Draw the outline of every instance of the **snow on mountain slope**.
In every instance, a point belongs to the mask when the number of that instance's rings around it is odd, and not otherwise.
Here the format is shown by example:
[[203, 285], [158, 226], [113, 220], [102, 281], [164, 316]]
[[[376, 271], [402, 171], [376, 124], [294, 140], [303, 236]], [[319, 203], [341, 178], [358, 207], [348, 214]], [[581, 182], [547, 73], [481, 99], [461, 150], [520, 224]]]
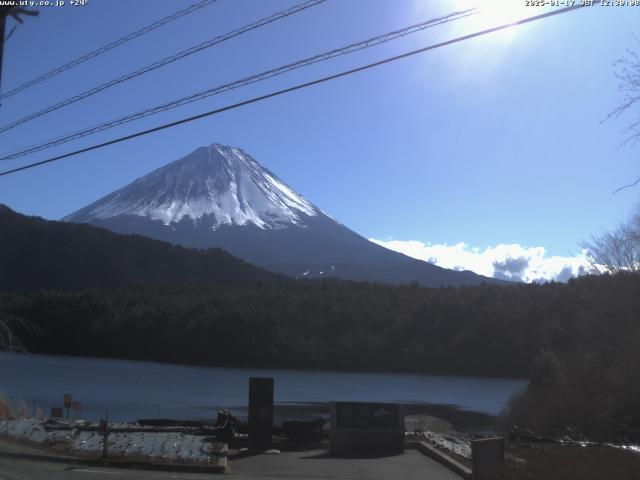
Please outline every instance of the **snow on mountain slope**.
[[211, 228], [216, 229], [223, 225], [254, 225], [261, 229], [279, 229], [287, 224], [304, 225], [304, 216], [314, 216], [320, 213], [318, 209], [241, 149], [214, 144], [208, 147], [201, 147], [185, 157], [156, 170], [84, 208], [68, 216], [63, 220], [77, 222], [106, 219], [122, 215], [131, 215], [158, 220], [167, 225], [179, 222], [186, 217], [196, 222], [203, 217], [213, 218]]
[[215, 144], [208, 147], [200, 147], [190, 154], [150, 173], [65, 218], [68, 222], [87, 223], [119, 233], [142, 235], [186, 247], [203, 249], [219, 247], [246, 261], [272, 271], [295, 277], [314, 278], [330, 276], [348, 279], [401, 284], [416, 281], [429, 286], [478, 284], [484, 281], [496, 281], [472, 273], [447, 270], [425, 262], [413, 259], [375, 244], [331, 218], [296, 192], [241, 149]]

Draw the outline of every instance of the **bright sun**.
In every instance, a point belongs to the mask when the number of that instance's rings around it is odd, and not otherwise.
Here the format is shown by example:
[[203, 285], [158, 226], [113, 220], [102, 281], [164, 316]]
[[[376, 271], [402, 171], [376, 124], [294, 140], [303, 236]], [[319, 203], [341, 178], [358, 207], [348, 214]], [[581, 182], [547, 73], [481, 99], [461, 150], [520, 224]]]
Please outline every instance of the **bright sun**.
[[[455, 6], [456, 10], [465, 10], [471, 8], [478, 8], [478, 13], [467, 18], [465, 23], [472, 26], [473, 30], [482, 30], [508, 23], [540, 13], [540, 9], [533, 7], [527, 7], [524, 0], [455, 0]], [[504, 30], [501, 34], [502, 38], [507, 39], [511, 39], [515, 33], [518, 27]]]
[[491, 21], [496, 25], [513, 21], [528, 16], [533, 13], [531, 7], [526, 7], [524, 1], [514, 0], [483, 0], [477, 4], [481, 10], [480, 15]]

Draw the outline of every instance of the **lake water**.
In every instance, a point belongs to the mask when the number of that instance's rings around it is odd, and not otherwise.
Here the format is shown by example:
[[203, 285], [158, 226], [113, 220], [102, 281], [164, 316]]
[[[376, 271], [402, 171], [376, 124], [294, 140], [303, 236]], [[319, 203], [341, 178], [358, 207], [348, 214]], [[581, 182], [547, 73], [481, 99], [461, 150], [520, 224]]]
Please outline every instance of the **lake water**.
[[524, 388], [527, 381], [516, 379], [482, 378], [409, 374], [395, 374], [200, 367], [122, 360], [6, 353], [0, 352], [0, 389], [14, 399], [24, 400], [29, 408], [40, 407], [47, 415], [52, 406], [61, 406], [64, 393], [72, 393], [74, 401], [82, 402], [82, 416], [86, 418], [100, 418], [105, 412], [113, 420], [134, 420], [140, 418], [212, 419], [219, 406], [237, 411], [246, 410], [248, 391], [248, 378], [254, 376], [273, 377], [275, 384], [274, 396], [276, 404], [309, 404], [333, 401], [370, 401], [446, 405], [454, 406], [459, 409], [498, 415], [512, 394]]

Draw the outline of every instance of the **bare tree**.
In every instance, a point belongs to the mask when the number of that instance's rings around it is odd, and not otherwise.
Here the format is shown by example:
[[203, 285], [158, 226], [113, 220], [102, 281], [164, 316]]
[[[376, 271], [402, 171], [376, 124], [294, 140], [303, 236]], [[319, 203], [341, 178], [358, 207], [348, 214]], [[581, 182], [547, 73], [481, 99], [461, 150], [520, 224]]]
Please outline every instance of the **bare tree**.
[[640, 205], [625, 223], [620, 224], [615, 230], [604, 233], [600, 236], [592, 236], [590, 240], [582, 242], [580, 246], [586, 250], [593, 270], [598, 273], [640, 272]]
[[31, 334], [41, 334], [42, 332], [34, 323], [5, 313], [0, 312], [0, 351], [26, 352], [27, 350], [24, 344], [18, 336], [14, 333], [17, 327], [23, 332]]
[[[619, 89], [624, 94], [622, 103], [609, 114], [606, 119], [618, 117], [630, 111], [634, 111], [635, 115], [624, 131], [625, 138], [620, 146], [635, 145], [640, 141], [640, 112], [635, 112], [640, 104], [640, 54], [635, 50], [627, 49], [625, 56], [615, 63], [615, 75], [619, 83]], [[614, 193], [626, 188], [640, 184], [640, 176], [633, 182], [617, 189]], [[640, 41], [636, 36], [636, 41], [640, 50]]]

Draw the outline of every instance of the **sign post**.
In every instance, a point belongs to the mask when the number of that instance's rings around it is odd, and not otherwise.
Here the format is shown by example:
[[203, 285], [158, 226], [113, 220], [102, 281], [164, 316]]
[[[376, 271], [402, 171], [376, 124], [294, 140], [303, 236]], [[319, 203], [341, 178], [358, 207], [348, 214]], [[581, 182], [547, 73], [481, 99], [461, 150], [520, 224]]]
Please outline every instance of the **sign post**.
[[80, 402], [75, 401], [71, 403], [71, 408], [74, 412], [74, 419], [76, 419], [79, 417], [80, 413], [82, 410], [82, 403]]
[[270, 448], [272, 440], [273, 416], [273, 402], [274, 382], [274, 378], [265, 378], [251, 377], [249, 380], [249, 418], [248, 433], [250, 447], [256, 449], [266, 449]]
[[102, 419], [99, 425], [99, 429], [101, 432], [103, 437], [102, 454], [102, 458], [103, 460], [107, 459], [108, 455], [108, 437], [109, 433], [108, 426], [108, 422], [106, 419]]
[[64, 394], [64, 407], [66, 410], [66, 414], [67, 422], [69, 419], [69, 409], [71, 408], [72, 400], [72, 395], [68, 393]]

